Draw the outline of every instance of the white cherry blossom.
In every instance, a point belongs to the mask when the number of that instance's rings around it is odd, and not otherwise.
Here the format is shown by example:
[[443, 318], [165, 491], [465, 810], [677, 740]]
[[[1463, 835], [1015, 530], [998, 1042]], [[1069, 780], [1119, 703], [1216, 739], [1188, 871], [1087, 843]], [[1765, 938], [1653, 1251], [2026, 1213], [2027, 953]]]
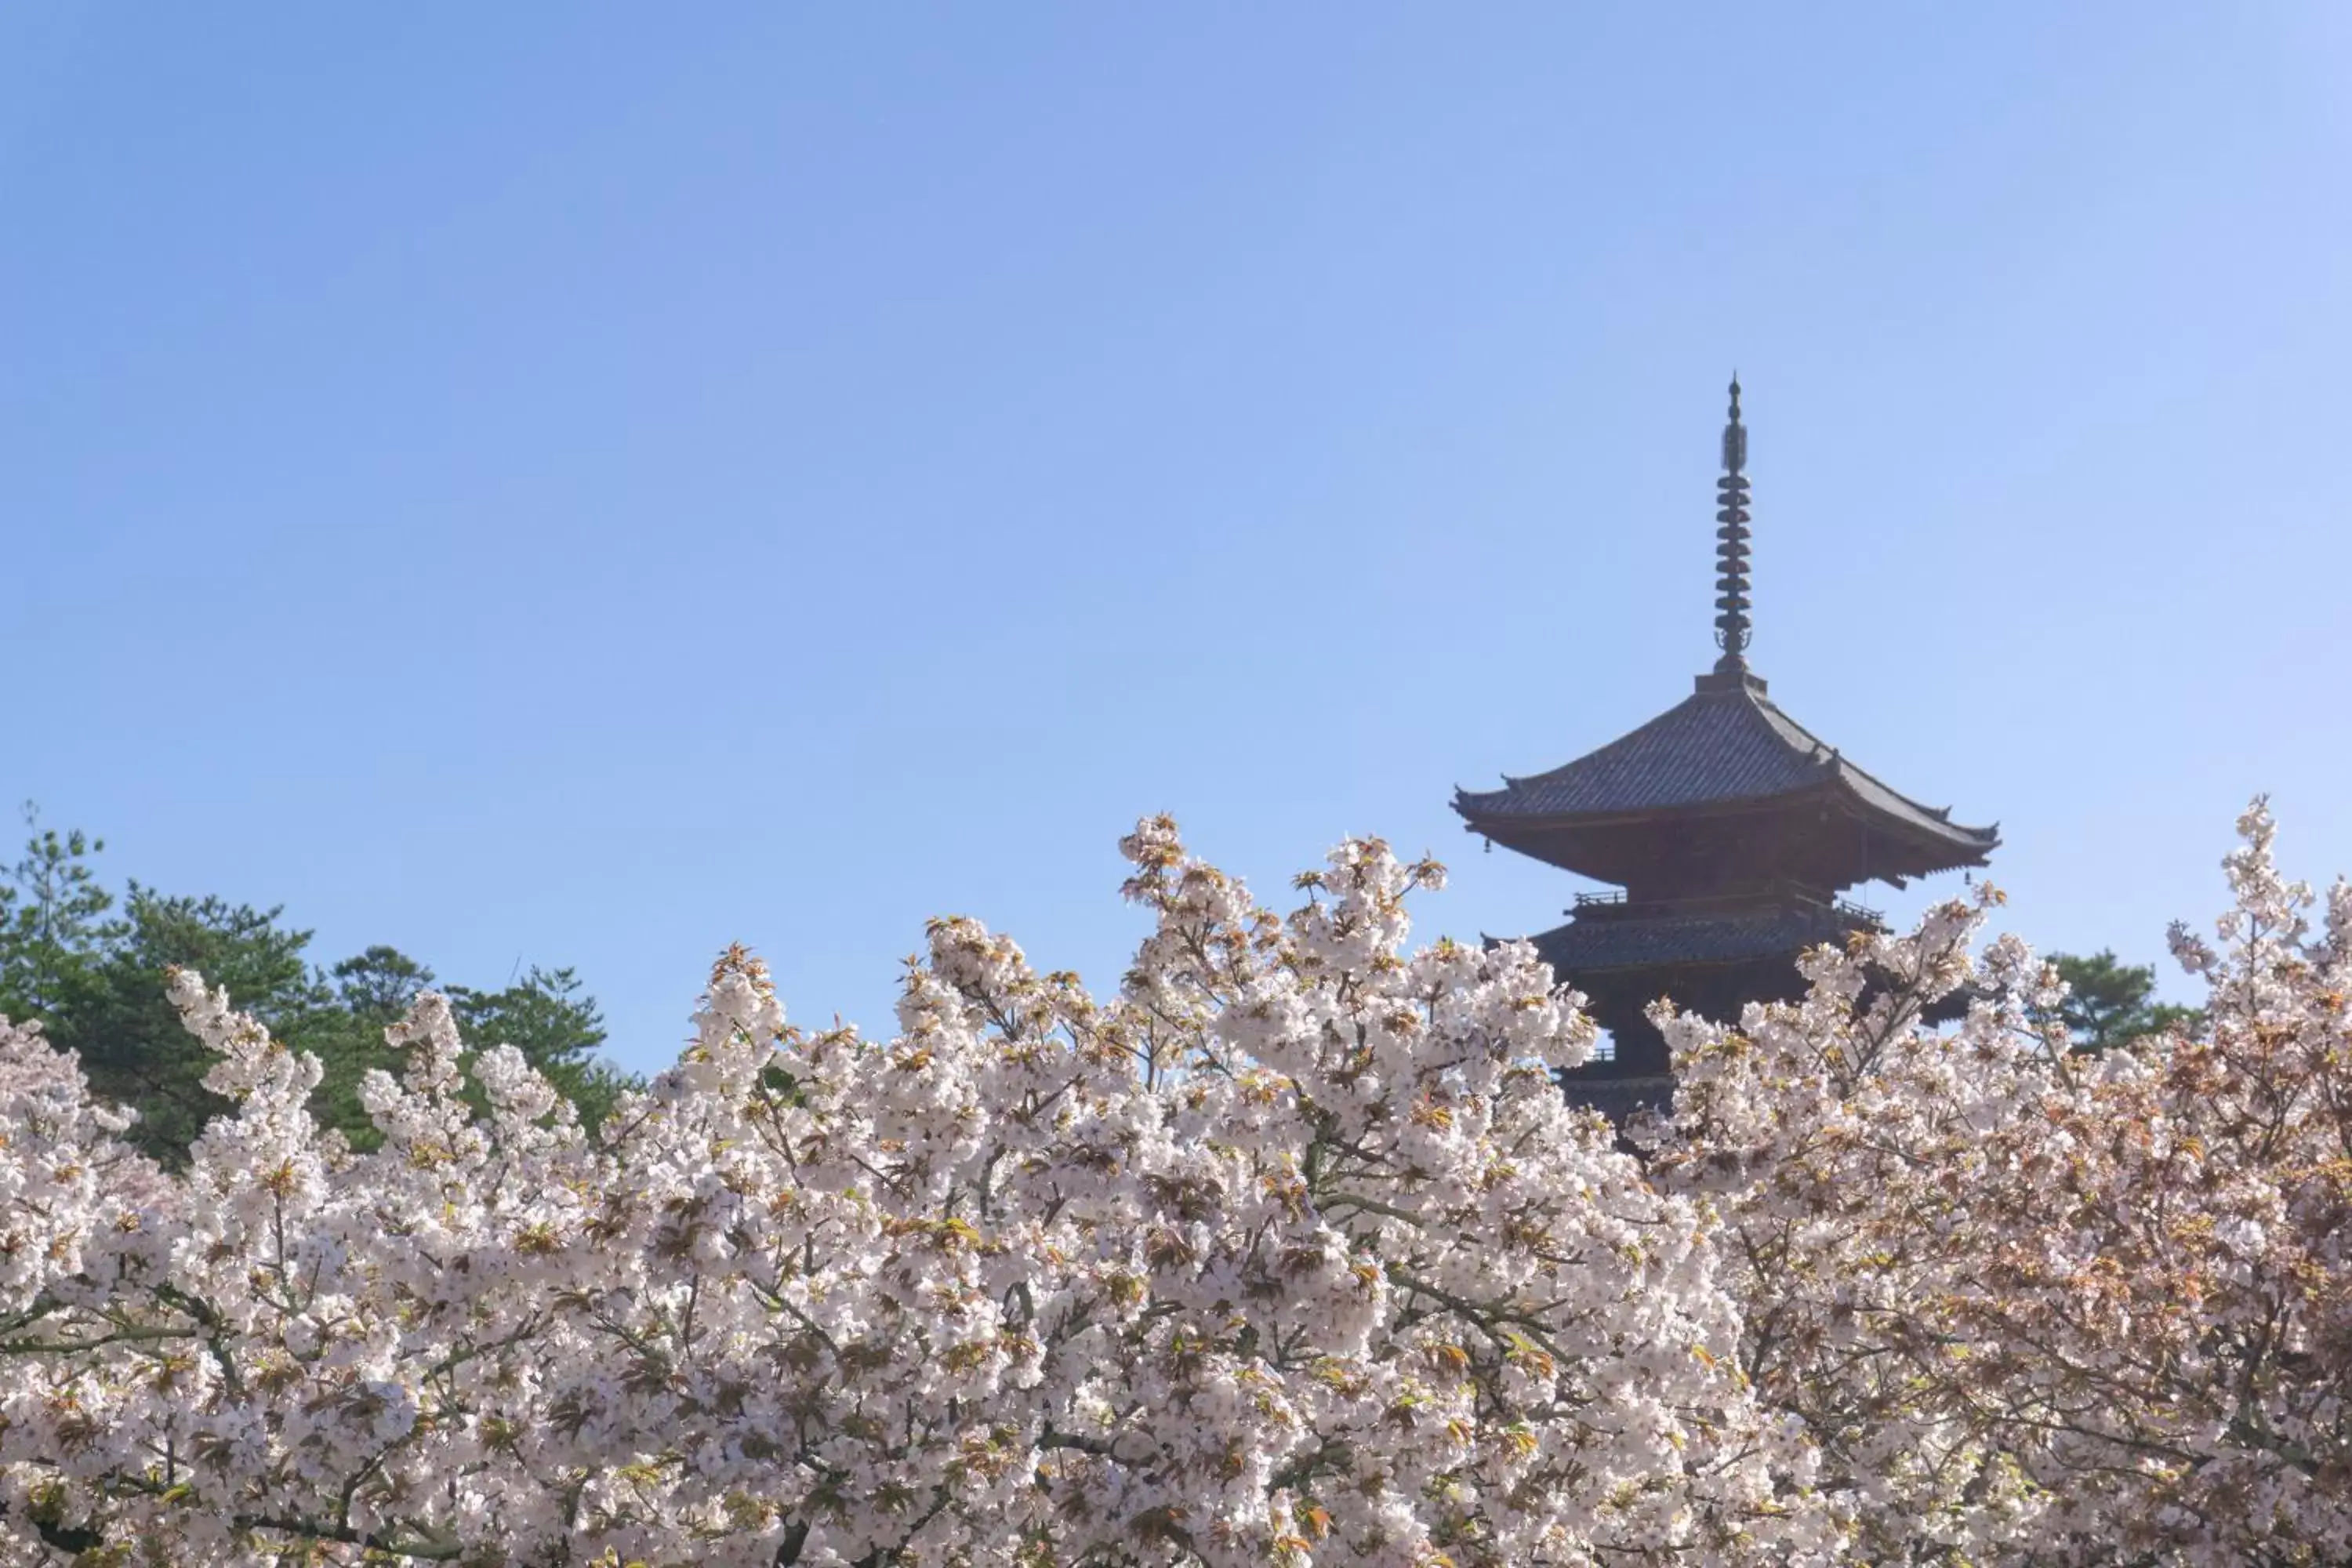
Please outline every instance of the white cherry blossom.
[[[2213, 989], [2203, 1030], [2087, 1060], [2038, 1029], [2055, 979], [2014, 939], [1978, 942], [1982, 909], [1938, 909], [1911, 935], [1810, 956], [1811, 996], [1722, 1023], [1664, 1015], [1683, 1080], [1675, 1115], [1627, 1145], [1554, 1082], [1591, 1051], [1594, 1030], [1527, 945], [1411, 947], [1407, 904], [1442, 877], [1370, 840], [1343, 843], [1279, 917], [1150, 819], [1123, 844], [1152, 928], [1115, 994], [1096, 994], [971, 919], [932, 921], [888, 1039], [793, 1027], [756, 957], [720, 958], [686, 1053], [592, 1136], [515, 1050], [460, 1040], [443, 999], [426, 994], [387, 1037], [404, 1063], [362, 1089], [382, 1146], [354, 1153], [304, 1110], [319, 1072], [189, 973], [171, 992], [233, 1106], [175, 1173], [147, 1163], [37, 1030], [0, 1025], [0, 1563], [885, 1565], [1361, 1564], [1409, 1568], [1667, 1563], [2305, 1563], [2352, 1553], [2352, 894], [2339, 889], [2315, 934], [2310, 894], [2278, 876], [2260, 807], [2231, 867], [2240, 900], [2211, 942], [2175, 942]], [[1958, 994], [1965, 1019], [1926, 1026], [1928, 1004]]]

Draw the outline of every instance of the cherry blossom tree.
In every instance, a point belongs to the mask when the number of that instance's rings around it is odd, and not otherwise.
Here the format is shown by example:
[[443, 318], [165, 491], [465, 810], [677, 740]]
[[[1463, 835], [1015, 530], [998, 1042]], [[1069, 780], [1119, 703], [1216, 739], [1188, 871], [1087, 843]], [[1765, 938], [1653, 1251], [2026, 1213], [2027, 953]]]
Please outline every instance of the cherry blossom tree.
[[[1811, 995], [1796, 1005], [1749, 1007], [1734, 1027], [1664, 1012], [1681, 1076], [1675, 1126], [1654, 1132], [1654, 1168], [1664, 1185], [1716, 1206], [1726, 1272], [1742, 1309], [1741, 1366], [1767, 1404], [1800, 1423], [1822, 1457], [1819, 1483], [1872, 1562], [2305, 1563], [2352, 1561], [2352, 889], [2339, 884], [2315, 934], [2312, 893], [2276, 870], [2272, 817], [2258, 801], [2226, 866], [2236, 897], [2214, 947], [2175, 928], [2174, 950], [2210, 987], [2202, 1032], [2154, 1037], [2095, 1059], [2072, 1054], [2055, 1015], [2058, 979], [2010, 938], [1969, 956], [1984, 911], [1956, 904], [1933, 911], [1915, 934], [1813, 956]], [[1921, 1009], [1967, 985], [1972, 1002], [1957, 1029], [1923, 1027]]]
[[738, 949], [719, 961], [686, 1055], [586, 1137], [573, 1108], [510, 1047], [465, 1051], [446, 999], [426, 994], [388, 1034], [404, 1066], [363, 1086], [381, 1146], [357, 1152], [306, 1110], [320, 1069], [186, 973], [171, 994], [234, 1111], [205, 1129], [184, 1173], [159, 1170], [37, 1031], [0, 1025], [0, 1563], [912, 1565], [1372, 1564], [2341, 1563], [2352, 1554], [2352, 890], [2316, 900], [2277, 871], [2259, 805], [2229, 866], [2237, 901], [2211, 944], [2179, 933], [2175, 951], [2210, 987], [2200, 1025], [2088, 1058], [2066, 1049], [2055, 974], [2011, 937], [1978, 944], [1992, 900], [1935, 910], [1914, 933], [1811, 954], [1809, 997], [1716, 1022], [1660, 1011], [1681, 1079], [1674, 1119], [1620, 1132], [1562, 1098], [1553, 1076], [1588, 1054], [1594, 1031], [1527, 945], [1411, 947], [1406, 903], [1442, 877], [1368, 840], [1344, 843], [1279, 917], [1149, 820], [1124, 844], [1151, 929], [1117, 994], [1097, 997], [969, 919], [934, 921], [887, 1041], [790, 1026], [760, 962]]
[[184, 973], [172, 998], [216, 1060], [207, 1085], [235, 1103], [171, 1176], [126, 1150], [121, 1116], [90, 1103], [75, 1067], [22, 1028], [0, 1037], [0, 1547], [8, 1561], [189, 1564], [422, 1560], [488, 1564], [1560, 1564], [1662, 1559], [1829, 1561], [1842, 1527], [1807, 1491], [1812, 1449], [1795, 1423], [1767, 1416], [1738, 1371], [1741, 1324], [1701, 1202], [1656, 1190], [1598, 1119], [1568, 1107], [1550, 1075], [1584, 1058], [1593, 1031], [1526, 946], [1409, 950], [1406, 898], [1441, 875], [1367, 841], [1344, 844], [1281, 920], [1150, 821], [1125, 844], [1153, 926], [1118, 995], [1098, 999], [970, 920], [936, 921], [888, 1042], [791, 1028], [758, 961], [732, 951], [715, 968], [693, 1047], [588, 1141], [570, 1107], [509, 1047], [479, 1052], [469, 1097], [447, 1003], [428, 994], [389, 1035], [406, 1068], [364, 1086], [382, 1147], [355, 1154], [304, 1110], [319, 1069]]

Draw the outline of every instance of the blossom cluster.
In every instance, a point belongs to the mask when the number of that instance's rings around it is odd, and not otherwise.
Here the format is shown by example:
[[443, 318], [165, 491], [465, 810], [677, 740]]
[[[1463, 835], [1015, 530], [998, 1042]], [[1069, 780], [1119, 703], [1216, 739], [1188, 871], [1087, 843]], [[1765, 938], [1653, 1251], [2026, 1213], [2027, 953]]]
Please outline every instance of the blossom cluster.
[[[2351, 893], [2311, 933], [2308, 891], [2279, 879], [2256, 811], [2219, 945], [2177, 943], [2214, 990], [2201, 1031], [2084, 1061], [2042, 1031], [2053, 977], [2011, 939], [1975, 951], [1982, 909], [1944, 908], [1915, 932], [1810, 956], [1811, 995], [1715, 1022], [1660, 1011], [1683, 1082], [1673, 1119], [1623, 1133], [1562, 1097], [1557, 1076], [1590, 1056], [1594, 1029], [1527, 944], [1412, 946], [1407, 901], [1443, 876], [1372, 841], [1344, 842], [1281, 916], [1149, 819], [1122, 844], [1150, 928], [1118, 992], [1098, 996], [970, 919], [933, 921], [887, 1040], [790, 1026], [761, 963], [738, 948], [719, 960], [684, 1056], [593, 1130], [511, 1047], [468, 1046], [430, 994], [387, 1036], [404, 1067], [364, 1086], [381, 1146], [355, 1152], [304, 1109], [319, 1071], [190, 973], [171, 992], [232, 1106], [176, 1172], [150, 1164], [37, 1030], [0, 1023], [0, 1563], [868, 1565], [1356, 1564], [1412, 1568], [1664, 1563], [2341, 1561], [2352, 1548], [2352, 1246]], [[1958, 1026], [1924, 1021], [1957, 995]]]
[[[2210, 986], [2204, 1023], [2092, 1058], [2074, 1053], [2052, 1017], [2058, 980], [2011, 937], [1969, 953], [1985, 910], [1953, 904], [1931, 912], [1915, 934], [1813, 954], [1804, 1002], [1751, 1007], [1732, 1026], [1659, 1011], [1681, 1074], [1673, 1128], [1652, 1130], [1653, 1173], [1667, 1190], [1707, 1197], [1724, 1227], [1717, 1245], [1742, 1315], [1741, 1369], [1772, 1409], [1799, 1422], [1820, 1457], [1819, 1482], [1869, 1562], [2272, 1564], [2352, 1562], [2352, 887], [2337, 885], [2315, 930], [2314, 893], [2276, 869], [2272, 816], [2257, 801], [2225, 866], [2236, 897], [2212, 943], [2174, 927], [2175, 953]], [[1956, 1028], [1926, 1027], [1921, 1015], [1945, 1000], [1967, 1005]]]
[[207, 1085], [235, 1102], [179, 1173], [157, 1171], [119, 1142], [122, 1118], [88, 1101], [72, 1064], [19, 1028], [0, 1044], [0, 1552], [17, 1562], [446, 1561], [471, 1563], [1578, 1563], [1689, 1552], [1791, 1561], [1834, 1552], [1837, 1529], [1801, 1499], [1805, 1447], [1770, 1428], [1735, 1370], [1739, 1323], [1698, 1203], [1655, 1191], [1599, 1120], [1571, 1111], [1551, 1077], [1589, 1052], [1593, 1029], [1526, 947], [1408, 949], [1407, 895], [1441, 876], [1365, 841], [1342, 846], [1295, 915], [1278, 919], [1151, 820], [1125, 843], [1153, 928], [1119, 994], [1100, 999], [969, 919], [935, 921], [887, 1041], [790, 1027], [759, 961], [734, 950], [715, 968], [691, 1048], [593, 1137], [511, 1048], [468, 1051], [434, 995], [389, 1035], [405, 1067], [364, 1087], [382, 1146], [360, 1154], [317, 1132], [304, 1107], [319, 1070], [185, 973], [172, 997], [216, 1059]]

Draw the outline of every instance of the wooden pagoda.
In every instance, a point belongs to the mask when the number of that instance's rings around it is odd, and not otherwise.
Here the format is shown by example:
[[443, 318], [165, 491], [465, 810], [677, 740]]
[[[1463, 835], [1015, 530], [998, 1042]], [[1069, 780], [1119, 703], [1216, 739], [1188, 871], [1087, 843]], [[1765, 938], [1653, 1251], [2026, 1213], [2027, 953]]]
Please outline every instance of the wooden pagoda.
[[1885, 785], [1781, 712], [1745, 659], [1749, 638], [1748, 441], [1734, 379], [1718, 488], [1717, 661], [1687, 699], [1614, 742], [1545, 773], [1507, 779], [1499, 791], [1457, 791], [1454, 804], [1472, 834], [1622, 890], [1579, 895], [1568, 922], [1532, 939], [1559, 978], [1587, 994], [1589, 1013], [1613, 1037], [1614, 1055], [1571, 1074], [1575, 1097], [1612, 1113], [1666, 1102], [1672, 1089], [1664, 1043], [1643, 1013], [1660, 996], [1715, 1018], [1735, 1018], [1745, 1002], [1802, 994], [1796, 960], [1808, 948], [1881, 926], [1875, 913], [1839, 899], [1846, 889], [1983, 864], [1999, 841], [1997, 829], [1964, 826]]

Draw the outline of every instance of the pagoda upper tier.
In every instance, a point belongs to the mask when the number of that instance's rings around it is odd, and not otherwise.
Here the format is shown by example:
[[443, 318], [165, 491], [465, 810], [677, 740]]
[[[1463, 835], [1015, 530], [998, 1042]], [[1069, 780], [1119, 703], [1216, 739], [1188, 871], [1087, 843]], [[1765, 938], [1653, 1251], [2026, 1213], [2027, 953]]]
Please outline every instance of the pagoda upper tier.
[[1945, 869], [1982, 865], [2000, 841], [1996, 828], [1955, 825], [1946, 808], [1922, 806], [1860, 768], [1781, 711], [1767, 696], [1766, 682], [1740, 668], [1720, 668], [1697, 679], [1694, 695], [1629, 733], [1563, 766], [1484, 792], [1457, 791], [1454, 804], [1470, 831], [1540, 860], [1621, 888], [1641, 902], [1802, 888], [1830, 894], [1874, 879], [1895, 883]]
[[1723, 437], [1718, 493], [1716, 641], [1722, 655], [1690, 698], [1622, 738], [1549, 773], [1507, 780], [1498, 792], [1457, 792], [1454, 804], [1472, 832], [1550, 864], [1623, 888], [1633, 904], [1827, 895], [1871, 879], [1900, 885], [1909, 878], [1984, 862], [1999, 843], [1996, 829], [1956, 826], [1946, 809], [1922, 806], [1852, 763], [1775, 707], [1744, 658], [1751, 640], [1748, 448], [1736, 375]]

